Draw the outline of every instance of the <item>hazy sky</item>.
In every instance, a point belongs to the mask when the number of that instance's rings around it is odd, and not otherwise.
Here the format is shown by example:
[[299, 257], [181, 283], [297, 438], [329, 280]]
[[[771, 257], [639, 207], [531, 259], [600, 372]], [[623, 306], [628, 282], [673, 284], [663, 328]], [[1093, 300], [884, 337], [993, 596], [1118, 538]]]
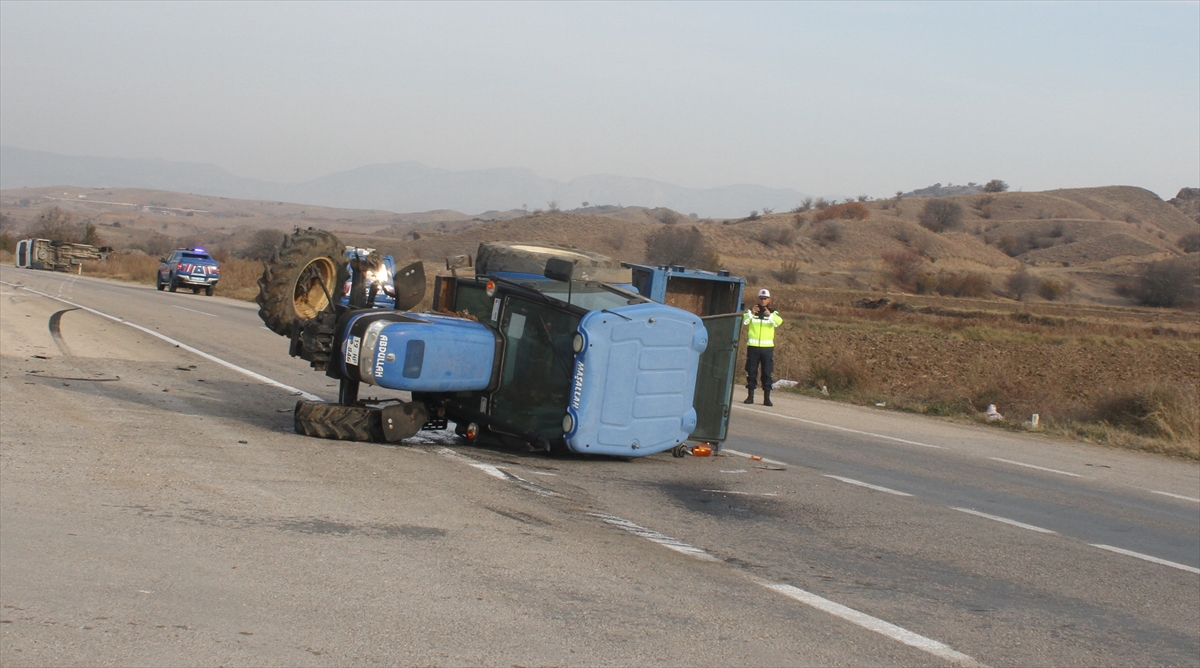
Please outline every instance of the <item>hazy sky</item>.
[[692, 187], [752, 183], [822, 194], [882, 196], [928, 184], [1003, 179], [1024, 190], [1121, 184], [1146, 187], [1169, 199], [1182, 186], [1200, 186], [1200, 3], [660, 3], [188, 3], [4, 2], [0, 2], [0, 140], [6, 145], [76, 155], [155, 158], [213, 163], [242, 176], [292, 183], [371, 163], [413, 160], [444, 169], [522, 167], [560, 181], [595, 172], [650, 178]]

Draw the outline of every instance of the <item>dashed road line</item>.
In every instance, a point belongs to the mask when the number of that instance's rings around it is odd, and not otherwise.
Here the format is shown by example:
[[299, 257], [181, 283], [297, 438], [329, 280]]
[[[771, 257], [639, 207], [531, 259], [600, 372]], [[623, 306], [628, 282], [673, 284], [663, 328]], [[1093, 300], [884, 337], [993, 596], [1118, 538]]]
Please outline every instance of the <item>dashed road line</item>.
[[447, 447], [441, 447], [436, 450], [437, 453], [450, 458], [458, 460], [491, 476], [505, 481], [514, 483], [526, 490], [531, 491], [542, 496], [558, 497], [563, 496], [557, 492], [525, 480], [494, 465], [473, 459]]
[[3, 284], [67, 304], [76, 308], [128, 326], [169, 343], [185, 350], [268, 385], [282, 389], [299, 396], [309, 401], [324, 401], [321, 397], [280, 382], [212, 355], [148, 328], [116, 316], [111, 315], [83, 305], [72, 302], [57, 296], [47, 294], [22, 285], [3, 282]]
[[1178, 563], [1132, 551], [1103, 544], [1089, 544], [1093, 547], [1132, 557], [1182, 570], [1196, 574], [1200, 574], [1200, 569], [1183, 564]]
[[885, 435], [815, 421], [781, 414], [772, 412], [749, 408], [735, 404], [734, 407], [738, 409], [775, 417], [787, 420], [791, 420], [823, 427], [835, 430], [864, 435], [876, 438], [936, 449], [945, 449], [944, 446], [936, 445], [913, 441]]
[[[754, 582], [765, 588], [804, 604], [943, 659], [965, 666], [982, 666], [973, 657], [953, 649], [944, 643], [918, 634], [898, 626], [791, 585], [769, 581], [753, 576], [747, 576]], [[589, 513], [605, 522], [672, 550], [702, 561], [711, 562], [722, 562], [718, 558], [701, 549], [616, 516], [602, 513]]]
[[1074, 477], [1086, 477], [1079, 474], [1044, 467], [1026, 463], [995, 457], [989, 457], [991, 460], [1009, 464], [1038, 470], [1063, 475]]
[[914, 496], [912, 494], [895, 490], [888, 488], [871, 484], [853, 479], [843, 477], [829, 474], [824, 474], [824, 476], [850, 484], [858, 486], [899, 496], [908, 497]]
[[965, 508], [957, 507], [953, 507], [954, 510], [1022, 528], [1046, 534], [1058, 534], [1055, 531], [1027, 524], [1014, 520], [981, 512]]
[[981, 664], [972, 657], [956, 650], [941, 642], [915, 633], [903, 628], [793, 586], [787, 584], [758, 581], [761, 586], [820, 610], [938, 657], [965, 666], [980, 666]]
[[220, 316], [213, 314], [189, 308], [176, 305], [170, 305], [171, 307], [211, 317], [219, 318]]
[[1200, 503], [1200, 498], [1190, 497], [1186, 496], [1163, 491], [1151, 490], [1147, 490], [1153, 493], [1165, 496], [1188, 501], [1198, 503]]

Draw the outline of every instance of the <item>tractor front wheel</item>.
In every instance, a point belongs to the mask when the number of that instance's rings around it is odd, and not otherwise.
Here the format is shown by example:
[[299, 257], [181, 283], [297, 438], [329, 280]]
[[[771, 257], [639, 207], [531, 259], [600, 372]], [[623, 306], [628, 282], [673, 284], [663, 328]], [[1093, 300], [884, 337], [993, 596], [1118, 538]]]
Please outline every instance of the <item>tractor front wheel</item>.
[[338, 404], [299, 400], [295, 406], [294, 415], [295, 432], [302, 435], [346, 441], [381, 442], [385, 440], [380, 409], [363, 406], [343, 406]]

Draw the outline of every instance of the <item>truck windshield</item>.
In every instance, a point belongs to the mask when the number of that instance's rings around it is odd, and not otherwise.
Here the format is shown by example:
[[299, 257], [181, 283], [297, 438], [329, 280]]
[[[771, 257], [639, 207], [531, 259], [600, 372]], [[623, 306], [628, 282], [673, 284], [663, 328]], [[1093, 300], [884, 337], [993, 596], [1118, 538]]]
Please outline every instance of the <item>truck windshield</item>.
[[580, 318], [563, 310], [515, 296], [507, 297], [499, 326], [506, 343], [500, 386], [492, 396], [491, 415], [554, 438], [562, 435], [562, 420], [565, 415], [570, 393], [573, 336], [577, 329]]

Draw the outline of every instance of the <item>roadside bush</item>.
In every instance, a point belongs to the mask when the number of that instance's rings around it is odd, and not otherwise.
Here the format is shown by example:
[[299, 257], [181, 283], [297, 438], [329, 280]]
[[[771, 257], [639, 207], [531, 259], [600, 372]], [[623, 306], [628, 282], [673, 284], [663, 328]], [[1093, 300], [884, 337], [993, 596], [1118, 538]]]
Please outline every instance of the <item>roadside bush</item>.
[[814, 200], [810, 197], [805, 197], [800, 204], [792, 209], [792, 213], [802, 214], [809, 211], [813, 208]]
[[869, 211], [866, 206], [858, 202], [849, 202], [841, 204], [832, 205], [820, 211], [814, 215], [814, 222], [822, 222], [828, 220], [866, 220], [869, 216]]
[[1200, 232], [1191, 232], [1180, 237], [1176, 245], [1186, 253], [1193, 253], [1200, 252]]
[[836, 242], [842, 238], [842, 227], [836, 220], [827, 220], [818, 225], [815, 225], [812, 233], [812, 237], [820, 246], [824, 247]]
[[963, 210], [961, 205], [953, 201], [938, 199], [932, 199], [927, 202], [918, 217], [920, 224], [933, 232], [938, 233], [958, 228], [962, 224]]
[[808, 373], [808, 380], [815, 389], [825, 387], [831, 392], [844, 392], [863, 386], [866, 374], [862, 367], [853, 359], [843, 356], [839, 356], [832, 359], [824, 358], [814, 358], [810, 363]]
[[832, 204], [823, 197], [819, 197], [813, 202], [813, 207], [819, 211], [823, 210], [829, 207]]
[[719, 263], [719, 256], [711, 248], [698, 228], [694, 226], [670, 225], [661, 228], [646, 236], [646, 261], [651, 264], [680, 265], [696, 269], [717, 270]]
[[1146, 436], [1194, 442], [1197, 437], [1197, 425], [1200, 420], [1196, 394], [1193, 388], [1150, 386], [1117, 393], [1104, 398], [1095, 405], [1092, 418]]

